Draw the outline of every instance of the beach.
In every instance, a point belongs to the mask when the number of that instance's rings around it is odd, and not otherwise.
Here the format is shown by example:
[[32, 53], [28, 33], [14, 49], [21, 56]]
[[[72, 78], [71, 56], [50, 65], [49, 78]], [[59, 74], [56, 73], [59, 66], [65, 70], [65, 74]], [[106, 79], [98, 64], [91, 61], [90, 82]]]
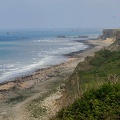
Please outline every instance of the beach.
[[[90, 56], [94, 56], [94, 53], [99, 50], [110, 45], [112, 43], [113, 43], [111, 39], [109, 41], [107, 38], [107, 41], [99, 40], [87, 40], [86, 39], [85, 44], [91, 46], [86, 49], [81, 51], [75, 52], [68, 54], [64, 55], [68, 57], [67, 61], [57, 65], [53, 65], [48, 67], [48, 68], [39, 69], [29, 75], [23, 76], [24, 77], [19, 77], [12, 81], [13, 80], [6, 82], [0, 84], [0, 102], [1, 106], [0, 111], [0, 120], [48, 120], [50, 117], [54, 116], [59, 109], [58, 105], [56, 104], [56, 100], [61, 98], [64, 88], [65, 82], [70, 75], [71, 75], [78, 63], [84, 61], [85, 57]], [[40, 116], [36, 116], [38, 115], [36, 113], [35, 115], [31, 109], [31, 108], [36, 106], [36, 103], [42, 110]], [[41, 108], [46, 108], [44, 112], [44, 109]]]

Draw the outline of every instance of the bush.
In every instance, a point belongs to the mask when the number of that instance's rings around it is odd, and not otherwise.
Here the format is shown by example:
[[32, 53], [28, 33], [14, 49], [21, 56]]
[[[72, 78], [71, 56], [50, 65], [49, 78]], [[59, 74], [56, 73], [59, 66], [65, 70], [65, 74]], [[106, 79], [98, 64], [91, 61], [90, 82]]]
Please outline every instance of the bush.
[[98, 52], [101, 57], [108, 58], [112, 56], [114, 52], [112, 52], [106, 49], [107, 50], [102, 50]]
[[100, 57], [98, 57], [90, 61], [90, 64], [94, 66], [98, 66], [102, 64], [103, 63], [105, 59]]
[[99, 66], [103, 63], [105, 63], [103, 62], [112, 56], [114, 52], [112, 52], [108, 50], [101, 50], [95, 54], [95, 56], [89, 63], [94, 66]]
[[96, 89], [98, 90], [93, 89], [89, 91], [84, 93], [81, 99], [77, 99], [72, 105], [64, 109], [63, 109], [59, 112], [57, 117], [62, 120], [109, 120], [115, 120], [120, 119], [120, 84], [106, 84], [101, 87], [102, 88]]

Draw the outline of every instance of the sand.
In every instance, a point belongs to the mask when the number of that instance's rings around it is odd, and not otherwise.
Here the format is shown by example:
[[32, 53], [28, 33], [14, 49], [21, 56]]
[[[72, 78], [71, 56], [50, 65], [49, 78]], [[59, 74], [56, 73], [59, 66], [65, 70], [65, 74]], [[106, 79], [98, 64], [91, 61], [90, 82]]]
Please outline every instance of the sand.
[[[73, 71], [78, 63], [85, 60], [83, 59], [88, 56], [94, 56], [94, 53], [104, 47], [106, 47], [113, 43], [113, 40], [109, 39], [105, 40], [107, 41], [99, 40], [89, 40], [88, 39], [87, 44], [91, 46], [90, 48], [84, 51], [70, 54], [67, 56], [69, 57], [67, 61], [58, 65], [51, 66], [47, 68], [35, 71], [31, 75], [22, 77], [16, 78], [16, 80], [11, 81], [0, 84], [0, 102], [1, 106], [0, 111], [0, 120], [47, 120], [51, 117], [54, 116], [59, 109], [58, 105], [56, 104], [56, 100], [60, 98], [62, 95], [62, 91], [64, 91], [64, 86], [65, 82], [70, 75]], [[44, 115], [44, 113], [37, 118], [32, 117], [31, 111], [27, 108], [34, 100], [39, 98], [42, 98], [42, 102], [38, 102], [38, 103], [41, 107], [45, 107], [46, 111]], [[18, 96], [23, 96], [24, 99], [20, 100], [15, 98], [18, 98]], [[50, 92], [50, 94], [45, 97], [43, 97], [46, 93]]]

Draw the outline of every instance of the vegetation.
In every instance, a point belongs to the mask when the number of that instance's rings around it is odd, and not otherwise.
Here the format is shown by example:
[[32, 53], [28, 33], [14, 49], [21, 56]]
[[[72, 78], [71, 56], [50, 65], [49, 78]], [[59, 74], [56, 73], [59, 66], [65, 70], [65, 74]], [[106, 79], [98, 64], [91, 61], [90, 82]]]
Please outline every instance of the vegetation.
[[102, 88], [96, 89], [98, 90], [93, 89], [84, 93], [81, 99], [77, 99], [72, 105], [64, 109], [63, 109], [59, 112], [57, 117], [61, 120], [94, 120], [115, 120], [120, 119], [120, 84], [106, 84], [101, 87]]
[[31, 117], [38, 118], [44, 114], [45, 114], [46, 110], [46, 108], [42, 106], [41, 105], [42, 101], [52, 93], [49, 92], [47, 93], [42, 95], [42, 97], [40, 96], [37, 98], [31, 101], [30, 102], [28, 105], [28, 109], [31, 113]]
[[62, 109], [58, 114], [56, 119], [55, 117], [55, 120], [89, 120], [109, 120], [120, 119], [120, 82], [119, 84], [120, 76], [120, 51], [114, 51], [112, 52], [108, 50], [102, 50], [98, 52], [96, 52], [94, 57], [87, 57], [83, 63], [79, 63], [74, 72], [69, 79], [69, 80], [66, 84], [66, 89], [70, 97], [70, 93], [72, 96], [70, 99], [77, 94], [78, 96], [74, 103], [66, 108]]
[[[98, 83], [100, 85], [109, 81], [115, 82], [114, 83], [118, 81], [119, 78], [120, 80], [119, 74], [120, 76], [120, 51], [116, 52], [112, 52], [108, 50], [102, 50], [98, 52], [97, 52], [93, 58], [86, 58], [89, 60], [85, 60], [88, 62], [84, 64], [85, 63], [80, 63], [78, 66], [77, 70], [75, 72], [77, 71], [78, 74], [76, 75], [78, 76], [81, 88], [86, 85], [90, 86], [91, 83], [91, 87], [95, 87], [94, 86], [98, 87]], [[86, 67], [87, 65], [87, 69]]]
[[19, 102], [22, 102], [26, 97], [22, 95], [18, 95], [20, 96], [16, 96], [12, 98], [8, 99], [9, 100], [5, 102], [12, 104], [15, 104]]

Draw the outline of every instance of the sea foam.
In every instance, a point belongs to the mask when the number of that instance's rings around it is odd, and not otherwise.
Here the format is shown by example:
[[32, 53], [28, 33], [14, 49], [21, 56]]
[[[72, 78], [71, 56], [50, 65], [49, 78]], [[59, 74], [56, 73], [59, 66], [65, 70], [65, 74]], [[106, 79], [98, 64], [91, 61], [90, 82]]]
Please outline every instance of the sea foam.
[[[41, 31], [43, 30], [37, 31], [32, 31], [34, 32], [27, 30], [15, 31], [4, 31], [0, 36], [0, 82], [2, 82], [13, 79], [16, 77], [27, 75], [38, 69], [44, 68], [49, 66], [52, 65], [58, 64], [63, 62], [67, 59], [64, 55], [69, 53], [78, 51], [86, 49], [89, 46], [82, 43], [74, 41], [77, 40], [85, 40], [83, 37], [83, 39], [76, 36], [84, 35], [95, 36], [97, 34], [99, 35], [101, 31], [97, 33], [92, 30], [92, 32], [89, 30], [79, 30], [70, 30], [66, 29], [68, 30], [58, 30]], [[62, 38], [57, 38], [57, 36], [62, 36], [64, 35], [68, 37]], [[5, 34], [8, 33], [8, 32], [13, 34]]]

